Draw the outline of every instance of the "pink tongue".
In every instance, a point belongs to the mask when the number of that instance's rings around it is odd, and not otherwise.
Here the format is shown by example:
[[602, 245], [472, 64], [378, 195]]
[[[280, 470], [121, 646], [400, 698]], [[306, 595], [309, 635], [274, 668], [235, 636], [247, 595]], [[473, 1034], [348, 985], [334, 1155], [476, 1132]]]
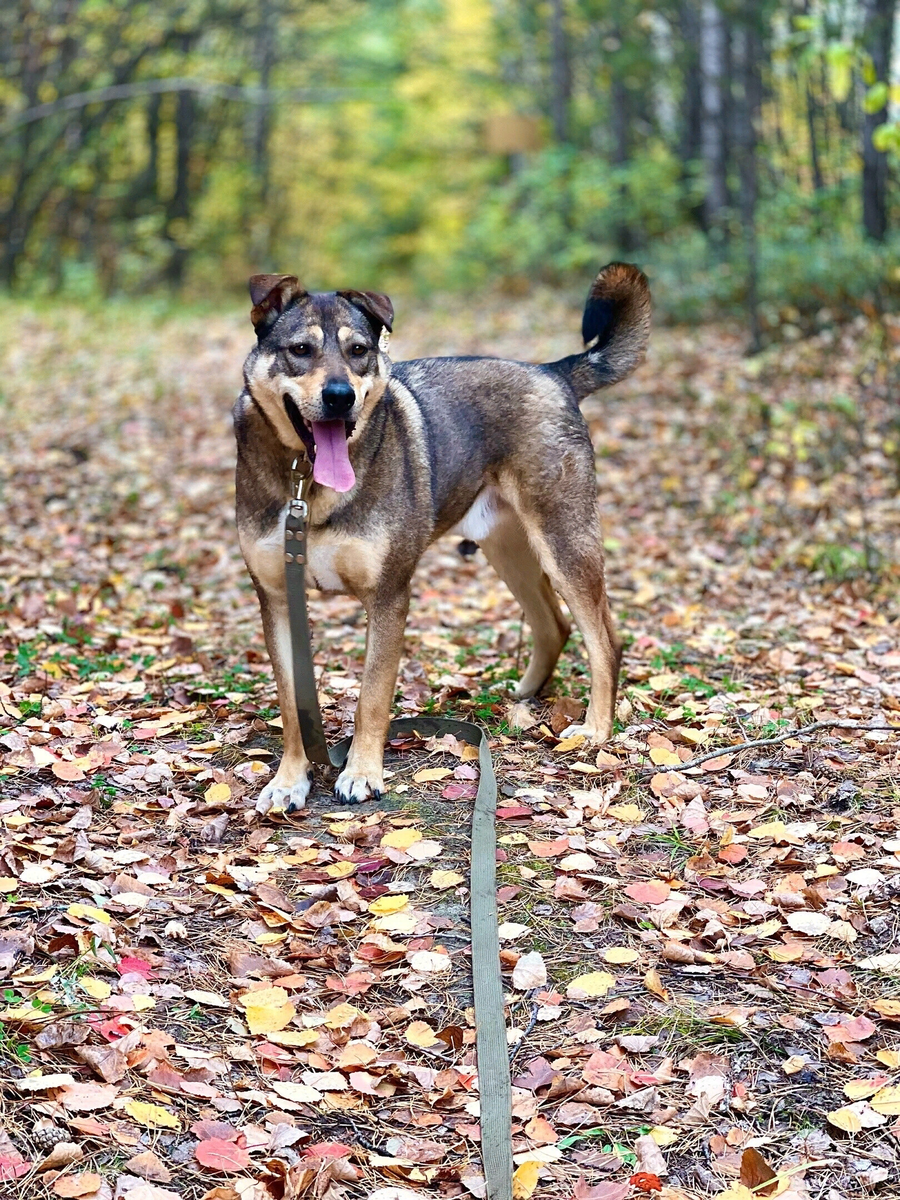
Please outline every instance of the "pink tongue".
[[313, 477], [316, 482], [342, 493], [350, 490], [355, 485], [355, 476], [348, 454], [346, 428], [343, 419], [312, 423], [313, 434], [316, 446]]

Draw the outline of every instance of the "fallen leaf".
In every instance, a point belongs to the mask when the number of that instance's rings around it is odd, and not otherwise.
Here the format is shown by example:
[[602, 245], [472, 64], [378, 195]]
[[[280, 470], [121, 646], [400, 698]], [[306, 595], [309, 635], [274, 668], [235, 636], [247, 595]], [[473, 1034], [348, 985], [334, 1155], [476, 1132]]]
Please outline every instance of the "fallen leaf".
[[542, 955], [536, 951], [532, 951], [521, 956], [514, 967], [512, 975], [512, 986], [518, 990], [522, 991], [544, 986], [547, 981], [547, 970]]
[[51, 1188], [57, 1196], [65, 1198], [73, 1198], [86, 1196], [96, 1192], [101, 1187], [103, 1180], [100, 1175], [89, 1172], [83, 1172], [73, 1175], [64, 1174], [57, 1177]]
[[579, 1000], [596, 998], [605, 996], [615, 984], [617, 979], [609, 973], [600, 971], [581, 975], [572, 980], [567, 986], [566, 995], [571, 999]]
[[233, 1173], [245, 1169], [250, 1163], [250, 1156], [247, 1150], [234, 1142], [218, 1138], [211, 1138], [198, 1142], [194, 1149], [194, 1154], [198, 1162], [209, 1169], [220, 1172]]
[[125, 1111], [140, 1125], [147, 1125], [158, 1128], [180, 1128], [179, 1118], [172, 1112], [157, 1104], [135, 1100], [127, 1100], [123, 1106]]

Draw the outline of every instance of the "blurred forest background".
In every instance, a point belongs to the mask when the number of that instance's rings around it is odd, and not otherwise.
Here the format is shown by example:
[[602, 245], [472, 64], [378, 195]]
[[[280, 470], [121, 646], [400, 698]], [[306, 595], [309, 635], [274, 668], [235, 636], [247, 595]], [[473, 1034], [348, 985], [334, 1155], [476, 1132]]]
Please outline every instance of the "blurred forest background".
[[419, 291], [477, 288], [499, 280], [515, 293], [538, 281], [580, 288], [601, 260], [635, 258], [649, 270], [666, 316], [681, 320], [741, 312], [759, 334], [787, 320], [801, 327], [857, 311], [880, 312], [900, 296], [900, 205], [891, 184], [900, 153], [900, 89], [893, 71], [895, 0], [261, 0], [6, 0], [0, 11], [0, 237], [0, 285], [28, 295], [142, 293], [167, 287], [191, 298], [243, 287], [251, 269], [299, 270], [309, 286], [348, 285]]

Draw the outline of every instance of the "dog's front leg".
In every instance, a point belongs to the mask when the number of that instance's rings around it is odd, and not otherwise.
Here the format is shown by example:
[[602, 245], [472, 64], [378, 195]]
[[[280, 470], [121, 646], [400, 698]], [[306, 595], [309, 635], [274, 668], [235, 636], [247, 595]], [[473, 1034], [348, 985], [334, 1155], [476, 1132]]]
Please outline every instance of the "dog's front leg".
[[312, 772], [302, 738], [294, 700], [294, 674], [290, 659], [290, 626], [288, 622], [288, 597], [284, 585], [283, 553], [280, 546], [261, 550], [259, 545], [241, 543], [259, 600], [259, 609], [263, 616], [263, 630], [275, 677], [284, 736], [284, 750], [275, 778], [266, 784], [257, 801], [257, 811], [284, 810], [304, 809], [312, 780]]
[[367, 615], [366, 653], [359, 700], [356, 711], [354, 736], [346, 764], [335, 785], [335, 795], [346, 804], [363, 801], [369, 791], [377, 800], [383, 791], [383, 754], [402, 650], [409, 600], [408, 585], [401, 590], [393, 590], [388, 594], [380, 590], [363, 597]]

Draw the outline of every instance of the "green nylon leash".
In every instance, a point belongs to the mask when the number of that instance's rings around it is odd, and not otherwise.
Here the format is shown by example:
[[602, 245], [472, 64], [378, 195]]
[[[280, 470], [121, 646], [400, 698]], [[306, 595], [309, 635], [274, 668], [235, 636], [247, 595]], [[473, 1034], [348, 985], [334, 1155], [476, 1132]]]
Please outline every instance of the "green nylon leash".
[[[450, 734], [478, 748], [480, 773], [471, 826], [470, 914], [472, 969], [480, 1107], [481, 1149], [488, 1200], [512, 1200], [511, 1087], [499, 952], [496, 892], [496, 836], [495, 827], [497, 787], [486, 733], [473, 723], [425, 716], [395, 719], [389, 725], [388, 737], [409, 733], [435, 737]], [[329, 750], [325, 737], [314, 675], [305, 583], [308, 506], [304, 496], [311, 474], [300, 475], [296, 460], [292, 468], [292, 498], [285, 524], [285, 569], [295, 702], [303, 742], [308, 758], [318, 764], [342, 767], [347, 757], [352, 738], [343, 739]]]

